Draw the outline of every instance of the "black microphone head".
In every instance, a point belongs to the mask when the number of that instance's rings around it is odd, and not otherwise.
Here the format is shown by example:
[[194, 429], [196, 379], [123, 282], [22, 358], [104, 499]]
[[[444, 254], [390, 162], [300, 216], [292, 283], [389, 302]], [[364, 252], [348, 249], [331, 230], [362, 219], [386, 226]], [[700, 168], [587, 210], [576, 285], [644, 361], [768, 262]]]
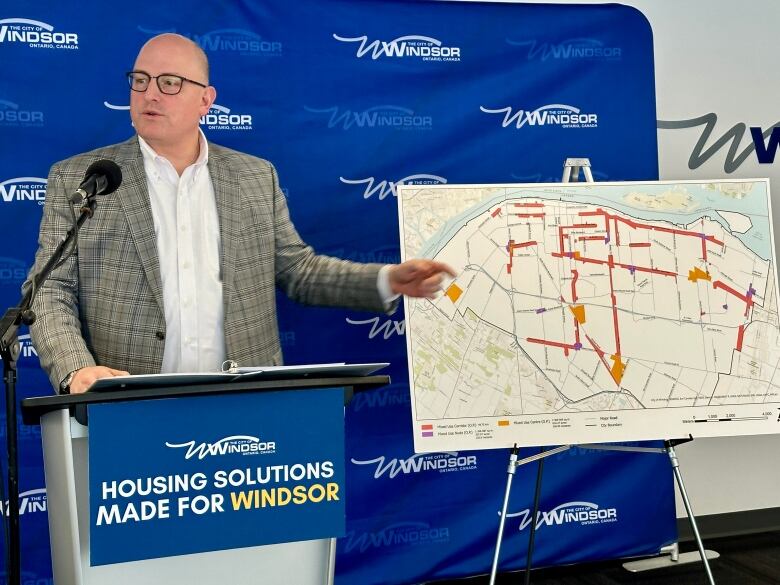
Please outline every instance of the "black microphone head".
[[105, 178], [105, 187], [99, 190], [96, 194], [103, 195], [113, 193], [122, 184], [122, 173], [120, 168], [114, 161], [106, 159], [101, 159], [91, 164], [86, 171], [86, 177], [94, 176]]

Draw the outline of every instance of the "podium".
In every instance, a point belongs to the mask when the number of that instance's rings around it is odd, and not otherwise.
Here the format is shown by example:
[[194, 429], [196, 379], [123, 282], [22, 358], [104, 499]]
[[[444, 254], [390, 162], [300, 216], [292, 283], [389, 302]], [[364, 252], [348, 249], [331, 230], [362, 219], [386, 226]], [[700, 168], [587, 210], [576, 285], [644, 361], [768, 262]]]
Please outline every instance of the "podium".
[[[229, 401], [233, 408], [250, 400], [265, 404], [278, 396], [291, 397], [298, 396], [308, 401], [312, 396], [340, 390], [345, 405], [354, 393], [388, 384], [390, 377], [374, 375], [353, 377], [257, 379], [253, 380], [152, 388], [140, 388], [118, 391], [30, 398], [22, 401], [22, 413], [25, 424], [41, 424], [54, 581], [56, 585], [135, 585], [139, 583], [172, 585], [197, 583], [204, 585], [229, 583], [233, 585], [326, 585], [334, 582], [336, 539], [332, 533], [316, 539], [259, 546], [229, 545], [228, 550], [215, 550], [97, 565], [90, 555], [90, 534], [94, 527], [94, 514], [90, 513], [89, 454], [90, 413], [95, 413], [93, 426], [97, 425], [99, 408], [130, 409], [139, 420], [132, 421], [139, 434], [148, 431], [148, 422], [136, 415], [162, 407], [169, 408], [187, 404], [195, 407]], [[108, 437], [118, 449], [131, 448], [139, 435]], [[308, 522], [309, 515], [298, 515], [298, 522]], [[240, 414], [245, 418], [255, 416], [246, 409]], [[242, 516], [229, 510], [224, 518]], [[193, 459], [205, 457], [205, 451], [199, 451]], [[341, 417], [339, 424], [343, 424], [343, 408], [339, 405]], [[185, 455], [183, 448], [177, 454]]]

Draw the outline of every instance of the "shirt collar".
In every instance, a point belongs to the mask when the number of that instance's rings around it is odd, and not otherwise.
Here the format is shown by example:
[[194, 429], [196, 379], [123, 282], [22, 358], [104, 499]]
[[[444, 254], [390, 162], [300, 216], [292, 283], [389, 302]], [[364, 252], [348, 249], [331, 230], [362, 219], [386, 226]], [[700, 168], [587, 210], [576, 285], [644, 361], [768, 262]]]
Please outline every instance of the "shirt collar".
[[[166, 164], [172, 167], [170, 161], [161, 155], [157, 154], [151, 146], [139, 135], [138, 139], [145, 165], [155, 165], [157, 166]], [[208, 163], [208, 143], [202, 130], [199, 127], [199, 153], [195, 162], [191, 166], [197, 171]]]

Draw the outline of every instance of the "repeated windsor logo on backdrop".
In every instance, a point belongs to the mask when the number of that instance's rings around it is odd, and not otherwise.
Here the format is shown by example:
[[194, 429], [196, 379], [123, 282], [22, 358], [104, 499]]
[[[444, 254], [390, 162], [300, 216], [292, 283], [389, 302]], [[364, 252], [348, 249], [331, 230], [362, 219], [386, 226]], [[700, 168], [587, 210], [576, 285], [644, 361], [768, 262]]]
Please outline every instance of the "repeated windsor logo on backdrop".
[[503, 116], [501, 123], [504, 128], [514, 125], [516, 129], [535, 126], [556, 126], [564, 128], [596, 128], [598, 124], [598, 115], [594, 113], [583, 113], [580, 108], [564, 104], [548, 104], [532, 110], [527, 110], [510, 106], [499, 108], [490, 108], [480, 105], [480, 110], [487, 114]]
[[447, 179], [437, 175], [421, 173], [407, 176], [395, 181], [391, 181], [386, 179], [379, 181], [374, 176], [358, 179], [352, 179], [341, 176], [339, 178], [342, 183], [349, 185], [356, 185], [363, 186], [363, 198], [368, 199], [376, 195], [380, 201], [391, 195], [395, 198], [397, 197], [396, 187], [400, 185], [424, 185], [447, 184]]
[[283, 52], [283, 45], [280, 41], [264, 38], [259, 34], [253, 31], [237, 28], [227, 28], [217, 29], [203, 33], [194, 33], [187, 31], [178, 31], [174, 29], [152, 29], [138, 26], [138, 30], [151, 37], [164, 33], [177, 33], [188, 38], [200, 46], [204, 51], [214, 53], [221, 52], [238, 54], [244, 56], [275, 57], [281, 56]]
[[405, 336], [406, 323], [405, 319], [398, 320], [385, 317], [375, 316], [367, 319], [357, 319], [349, 317], [345, 318], [346, 323], [350, 325], [363, 327], [367, 329], [367, 333], [368, 339], [380, 338], [386, 340], [394, 336]]
[[620, 60], [623, 55], [623, 48], [618, 46], [608, 46], [600, 40], [591, 38], [572, 38], [555, 43], [537, 39], [520, 41], [511, 39], [506, 39], [507, 44], [514, 47], [519, 47], [526, 50], [526, 57], [528, 61], [536, 60], [545, 61], [549, 59], [558, 60]]
[[210, 130], [231, 130], [240, 131], [253, 129], [252, 115], [245, 113], [241, 113], [233, 112], [230, 108], [217, 104], [213, 104], [208, 113], [200, 118], [200, 123]]
[[29, 128], [34, 127], [39, 128], [44, 126], [44, 113], [41, 111], [29, 109], [7, 100], [0, 99], [0, 127], [18, 127]]
[[42, 205], [45, 203], [47, 179], [37, 177], [17, 177], [9, 179], [0, 182], [0, 196], [4, 204], [13, 203], [19, 203], [26, 204], [34, 201], [38, 205]]
[[53, 25], [40, 21], [23, 18], [6, 18], [0, 20], [0, 43], [12, 44], [16, 43], [36, 49], [79, 49], [79, 38], [76, 32], [63, 32], [56, 29]]
[[410, 394], [408, 390], [408, 385], [392, 384], [367, 392], [360, 392], [355, 394], [349, 406], [350, 410], [357, 412], [364, 410], [369, 410], [379, 408], [383, 409], [391, 407], [407, 407], [410, 403]]
[[[38, 354], [32, 343], [30, 333], [18, 336], [18, 339], [20, 343], [20, 357], [23, 359], [38, 359]], [[40, 433], [39, 427], [30, 427], [38, 429], [38, 433]], [[5, 259], [0, 258], [0, 264]], [[2, 269], [0, 267], [0, 273], [2, 273]]]
[[363, 553], [371, 549], [380, 549], [401, 546], [413, 546], [431, 544], [444, 544], [450, 541], [449, 527], [438, 525], [434, 526], [427, 522], [417, 521], [404, 521], [392, 523], [374, 531], [349, 531], [338, 545], [344, 547], [346, 553], [354, 551]]
[[[551, 527], [568, 525], [583, 526], [618, 522], [618, 510], [613, 507], [604, 508], [593, 502], [581, 501], [571, 501], [558, 505], [551, 509], [539, 511], [536, 524], [537, 529], [547, 525]], [[532, 521], [532, 514], [530, 509], [526, 509], [519, 512], [507, 514], [507, 518], [519, 518], [518, 530], [522, 531], [529, 527]]]
[[400, 36], [388, 41], [377, 39], [370, 40], [367, 35], [352, 37], [342, 36], [334, 33], [333, 38], [339, 42], [356, 45], [356, 58], [368, 57], [373, 60], [384, 58], [394, 58], [398, 59], [405, 58], [426, 61], [440, 62], [447, 61], [452, 62], [461, 60], [461, 47], [448, 46], [438, 39], [432, 37], [416, 34]]
[[306, 111], [327, 120], [327, 129], [339, 128], [345, 131], [353, 129], [366, 129], [423, 130], [430, 130], [434, 124], [432, 116], [423, 114], [399, 105], [378, 105], [363, 110], [355, 111], [335, 106], [325, 108], [303, 107]]
[[[48, 508], [47, 503], [47, 493], [45, 488], [36, 488], [19, 493], [19, 514], [22, 515], [40, 513], [46, 513]], [[4, 517], [8, 512], [8, 500], [5, 500], [0, 511]]]
[[463, 455], [456, 452], [446, 452], [440, 453], [414, 454], [405, 459], [393, 458], [388, 458], [384, 455], [375, 458], [364, 460], [352, 458], [351, 461], [354, 465], [373, 467], [374, 471], [374, 479], [385, 477], [392, 479], [400, 475], [404, 475], [431, 472], [447, 473], [473, 470], [477, 470], [477, 457], [473, 455]]

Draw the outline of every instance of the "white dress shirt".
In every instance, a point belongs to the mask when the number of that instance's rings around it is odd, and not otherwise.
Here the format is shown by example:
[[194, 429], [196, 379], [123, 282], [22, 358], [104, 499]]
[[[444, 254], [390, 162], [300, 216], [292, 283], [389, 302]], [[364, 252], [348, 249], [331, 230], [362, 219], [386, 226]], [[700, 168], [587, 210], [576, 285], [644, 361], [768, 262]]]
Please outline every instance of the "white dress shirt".
[[155, 152], [143, 139], [139, 137], [150, 200], [160, 266], [166, 327], [162, 373], [219, 371], [225, 358], [224, 316], [220, 262], [220, 242], [219, 225], [214, 188], [208, 169], [208, 142], [200, 131], [198, 159], [180, 175], [169, 161]]

